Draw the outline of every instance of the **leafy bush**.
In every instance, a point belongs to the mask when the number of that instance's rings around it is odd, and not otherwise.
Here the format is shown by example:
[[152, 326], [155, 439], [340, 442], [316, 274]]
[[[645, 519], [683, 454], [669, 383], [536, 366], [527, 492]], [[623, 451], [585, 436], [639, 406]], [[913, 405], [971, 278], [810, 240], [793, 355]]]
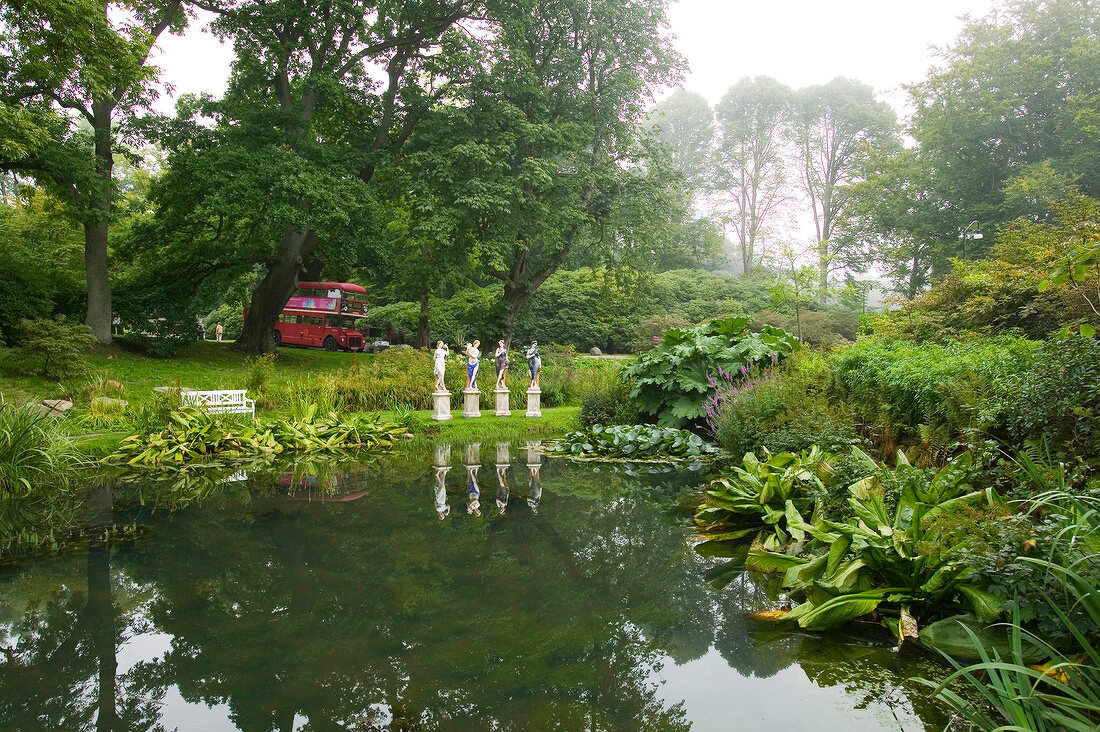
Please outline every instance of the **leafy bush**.
[[[803, 342], [812, 345], [833, 345], [846, 342], [855, 342], [858, 333], [859, 314], [852, 310], [841, 309], [815, 310], [801, 310], [800, 316], [802, 337]], [[768, 310], [753, 313], [754, 322], [763, 325], [769, 325], [794, 332], [796, 326], [795, 315]]]
[[573, 456], [585, 457], [622, 458], [634, 460], [645, 459], [677, 459], [697, 457], [714, 452], [713, 448], [696, 435], [684, 430], [657, 427], [650, 425], [621, 425], [606, 427], [597, 424], [587, 429], [566, 433], [558, 448]]
[[1003, 412], [1009, 436], [1017, 446], [1034, 445], [1044, 442], [1064, 456], [1100, 456], [1100, 341], [1075, 335], [1062, 335], [1042, 343], [1031, 368], [1019, 376], [1014, 387], [1008, 391], [1003, 402]]
[[[774, 550], [784, 547], [792, 537], [802, 540], [806, 534], [795, 519], [796, 515], [810, 515], [815, 504], [833, 478], [835, 472], [829, 463], [833, 458], [816, 448], [804, 454], [782, 453], [769, 456], [763, 463], [752, 453], [746, 454], [741, 467], [735, 467], [732, 475], [714, 479], [707, 487], [704, 500], [695, 513], [695, 523], [710, 541], [748, 539], [762, 548]], [[870, 462], [869, 471], [874, 469], [874, 463]]]
[[224, 303], [202, 318], [203, 325], [205, 326], [207, 339], [214, 339], [216, 325], [220, 323], [223, 327], [223, 340], [234, 341], [239, 337], [243, 326], [243, 307], [236, 303]]
[[269, 384], [274, 373], [275, 361], [276, 357], [275, 354], [265, 354], [258, 357], [251, 359], [246, 384], [247, 390], [258, 394], [264, 392]]
[[649, 316], [642, 319], [639, 325], [637, 334], [631, 344], [632, 353], [641, 353], [652, 349], [660, 340], [662, 335], [667, 331], [674, 328], [686, 329], [692, 327], [692, 323], [681, 316], [673, 315], [658, 314]]
[[716, 378], [725, 373], [736, 373], [753, 363], [770, 357], [777, 358], [793, 351], [797, 345], [795, 338], [785, 331], [767, 326], [760, 333], [749, 333], [746, 328], [751, 320], [747, 317], [740, 316], [715, 320], [693, 329], [674, 329], [667, 331], [663, 342], [624, 368], [622, 374], [636, 383], [630, 395], [636, 400], [640, 412], [656, 418], [659, 425], [680, 426], [701, 420], [706, 414], [704, 401]]
[[921, 424], [941, 441], [965, 440], [972, 431], [995, 428], [1001, 419], [996, 407], [1011, 389], [1016, 377], [1030, 367], [1039, 344], [1022, 338], [1002, 336], [940, 345], [866, 337], [836, 353], [832, 360], [837, 392], [868, 428], [885, 433], [885, 441], [921, 436]]
[[89, 371], [85, 354], [96, 342], [87, 325], [66, 322], [64, 318], [60, 316], [53, 319], [23, 319], [16, 329], [17, 344], [8, 357], [17, 370], [56, 379], [81, 376]]
[[597, 424], [607, 425], [624, 424], [634, 424], [637, 420], [637, 412], [630, 398], [631, 385], [616, 371], [601, 369], [592, 371], [589, 379], [585, 383], [579, 420], [582, 426], [587, 427]]
[[707, 415], [707, 424], [717, 443], [738, 457], [754, 450], [763, 434], [786, 409], [787, 386], [773, 367], [761, 372], [754, 369], [738, 375], [724, 374], [715, 392], [704, 404]]
[[165, 309], [162, 315], [152, 317], [141, 311], [126, 314], [122, 319], [123, 334], [118, 339], [119, 343], [130, 350], [159, 358], [168, 358], [175, 355], [199, 339], [198, 323], [194, 314], [187, 310]]

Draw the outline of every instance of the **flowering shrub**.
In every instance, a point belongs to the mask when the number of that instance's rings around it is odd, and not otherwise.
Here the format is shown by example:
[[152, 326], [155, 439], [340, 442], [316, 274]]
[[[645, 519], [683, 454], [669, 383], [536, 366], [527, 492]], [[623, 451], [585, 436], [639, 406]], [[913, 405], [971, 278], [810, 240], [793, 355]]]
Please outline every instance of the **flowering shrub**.
[[733, 374], [720, 369], [717, 377], [707, 377], [714, 390], [704, 403], [706, 414], [706, 423], [718, 444], [738, 456], [753, 451], [763, 433], [774, 424], [777, 417], [785, 411], [787, 403], [783, 376], [776, 370], [773, 361], [765, 368], [753, 368], [746, 364]]

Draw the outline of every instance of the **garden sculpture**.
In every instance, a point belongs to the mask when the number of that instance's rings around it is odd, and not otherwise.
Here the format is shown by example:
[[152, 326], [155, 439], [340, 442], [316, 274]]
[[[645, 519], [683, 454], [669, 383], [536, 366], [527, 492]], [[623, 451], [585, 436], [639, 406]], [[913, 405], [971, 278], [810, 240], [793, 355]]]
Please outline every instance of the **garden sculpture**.
[[538, 389], [542, 363], [536, 341], [533, 341], [526, 352], [526, 357], [528, 362], [530, 382], [530, 387]]
[[508, 357], [508, 352], [504, 340], [498, 340], [498, 348], [495, 353], [495, 365], [497, 378], [496, 383], [497, 388], [505, 388], [505, 384], [508, 368], [510, 364]]
[[476, 378], [479, 366], [480, 352], [478, 348], [480, 344], [480, 340], [474, 340], [473, 342], [466, 345], [465, 354], [467, 360], [468, 380], [467, 389], [476, 389]]
[[433, 374], [435, 379], [434, 388], [435, 392], [441, 392], [446, 391], [444, 379], [445, 373], [445, 364], [446, 358], [449, 354], [449, 347], [442, 341], [438, 341], [434, 354]]

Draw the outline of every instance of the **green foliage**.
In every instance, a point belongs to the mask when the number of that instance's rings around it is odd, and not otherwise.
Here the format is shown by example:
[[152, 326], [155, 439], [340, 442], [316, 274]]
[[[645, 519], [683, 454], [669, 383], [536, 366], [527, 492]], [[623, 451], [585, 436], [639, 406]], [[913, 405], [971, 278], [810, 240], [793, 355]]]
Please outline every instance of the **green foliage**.
[[749, 317], [731, 317], [712, 321], [693, 329], [674, 329], [667, 331], [663, 342], [623, 369], [623, 376], [634, 380], [635, 384], [630, 396], [638, 403], [640, 412], [656, 418], [660, 425], [676, 426], [700, 420], [706, 415], [704, 400], [714, 381], [727, 373], [734, 373], [766, 358], [776, 359], [794, 350], [797, 344], [793, 337], [784, 331], [767, 326], [757, 334], [747, 332]]
[[892, 625], [898, 634], [916, 620], [964, 605], [972, 608], [979, 618], [988, 621], [999, 613], [1005, 601], [971, 580], [973, 571], [963, 550], [974, 528], [972, 521], [944, 522], [946, 513], [976, 505], [1001, 506], [1000, 498], [990, 489], [974, 490], [971, 454], [965, 453], [923, 480], [903, 482], [895, 499], [890, 498], [879, 467], [865, 455], [857, 452], [864, 477], [848, 486], [851, 516], [842, 522], [827, 518], [822, 504], [829, 484], [840, 476], [819, 454], [774, 456], [775, 464], [759, 463], [751, 454], [735, 477], [715, 483], [696, 515], [697, 526], [726, 541], [752, 535], [759, 541], [744, 561], [746, 569], [785, 572], [780, 585], [801, 604], [785, 617], [806, 629], [823, 629], [871, 612], [884, 603], [894, 606], [903, 618]]
[[646, 425], [618, 425], [605, 427], [597, 424], [582, 430], [567, 433], [560, 442], [559, 449], [571, 456], [636, 460], [663, 460], [697, 458], [712, 453], [716, 450], [693, 433], [679, 429]]
[[707, 423], [718, 445], [738, 457], [752, 451], [758, 446], [764, 433], [775, 425], [778, 417], [786, 411], [790, 386], [784, 381], [774, 367], [763, 371], [753, 370], [743, 375], [732, 375], [718, 384], [714, 395], [705, 402], [707, 413]]
[[259, 393], [264, 392], [269, 385], [274, 372], [275, 360], [275, 354], [265, 354], [250, 360], [250, 366], [246, 386], [249, 391]]
[[804, 454], [782, 453], [770, 455], [762, 462], [752, 453], [745, 454], [742, 466], [733, 468], [733, 474], [715, 479], [708, 484], [703, 501], [695, 513], [695, 522], [709, 541], [722, 541], [747, 538], [755, 545], [768, 550], [782, 549], [792, 539], [801, 542], [806, 537], [800, 516], [812, 514], [816, 503], [834, 478], [834, 470], [829, 463], [835, 459], [816, 448]]
[[1020, 374], [1011, 390], [1003, 397], [1002, 408], [1009, 436], [1016, 446], [1045, 444], [1064, 457], [1081, 456], [1087, 459], [1100, 453], [1100, 341], [1076, 335], [1061, 335], [1041, 344], [1030, 369]]
[[17, 345], [7, 357], [16, 369], [25, 373], [32, 373], [55, 379], [80, 376], [86, 373], [89, 367], [85, 354], [95, 343], [89, 328], [85, 325], [66, 322], [63, 316], [52, 319], [23, 319], [16, 330]]
[[380, 421], [375, 415], [339, 415], [335, 412], [321, 414], [314, 403], [306, 410], [301, 419], [278, 419], [265, 423], [254, 424], [209, 414], [199, 408], [183, 407], [170, 414], [168, 429], [147, 434], [136, 434], [124, 439], [117, 452], [107, 459], [112, 462], [133, 465], [159, 465], [165, 463], [185, 463], [227, 453], [242, 456], [269, 456], [287, 451], [326, 452], [352, 447], [375, 449], [389, 447], [405, 431], [403, 427]]
[[630, 398], [631, 384], [622, 377], [617, 369], [601, 369], [594, 372], [585, 385], [579, 419], [582, 426], [587, 427], [597, 425], [633, 424], [637, 422], [637, 413]]
[[1017, 337], [1004, 336], [999, 338], [975, 339], [941, 345], [867, 337], [839, 351], [832, 359], [837, 394], [851, 407], [866, 426], [882, 435], [887, 442], [906, 436], [920, 436], [922, 425], [948, 443], [963, 439], [970, 430], [992, 428], [1000, 419], [995, 406], [1014, 384], [1014, 379], [1029, 368], [1039, 344]]
[[79, 453], [61, 430], [56, 418], [45, 416], [32, 405], [16, 406], [0, 402], [0, 498], [25, 497], [39, 491], [63, 491], [68, 487], [73, 471], [83, 464]]

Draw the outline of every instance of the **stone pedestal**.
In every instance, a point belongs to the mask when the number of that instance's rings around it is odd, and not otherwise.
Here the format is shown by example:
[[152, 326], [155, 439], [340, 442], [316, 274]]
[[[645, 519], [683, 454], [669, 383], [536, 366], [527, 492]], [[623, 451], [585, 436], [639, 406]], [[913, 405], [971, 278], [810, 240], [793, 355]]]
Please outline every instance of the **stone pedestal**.
[[527, 406], [526, 417], [541, 417], [541, 390], [537, 387], [530, 387], [527, 391]]
[[480, 417], [480, 391], [475, 388], [468, 388], [464, 390], [464, 401], [463, 418], [473, 418]]
[[449, 420], [452, 418], [450, 405], [451, 393], [445, 390], [443, 391], [437, 391], [433, 392], [433, 412], [432, 419], [439, 421]]
[[507, 387], [498, 387], [494, 390], [495, 398], [495, 416], [510, 416], [509, 400], [510, 392]]

